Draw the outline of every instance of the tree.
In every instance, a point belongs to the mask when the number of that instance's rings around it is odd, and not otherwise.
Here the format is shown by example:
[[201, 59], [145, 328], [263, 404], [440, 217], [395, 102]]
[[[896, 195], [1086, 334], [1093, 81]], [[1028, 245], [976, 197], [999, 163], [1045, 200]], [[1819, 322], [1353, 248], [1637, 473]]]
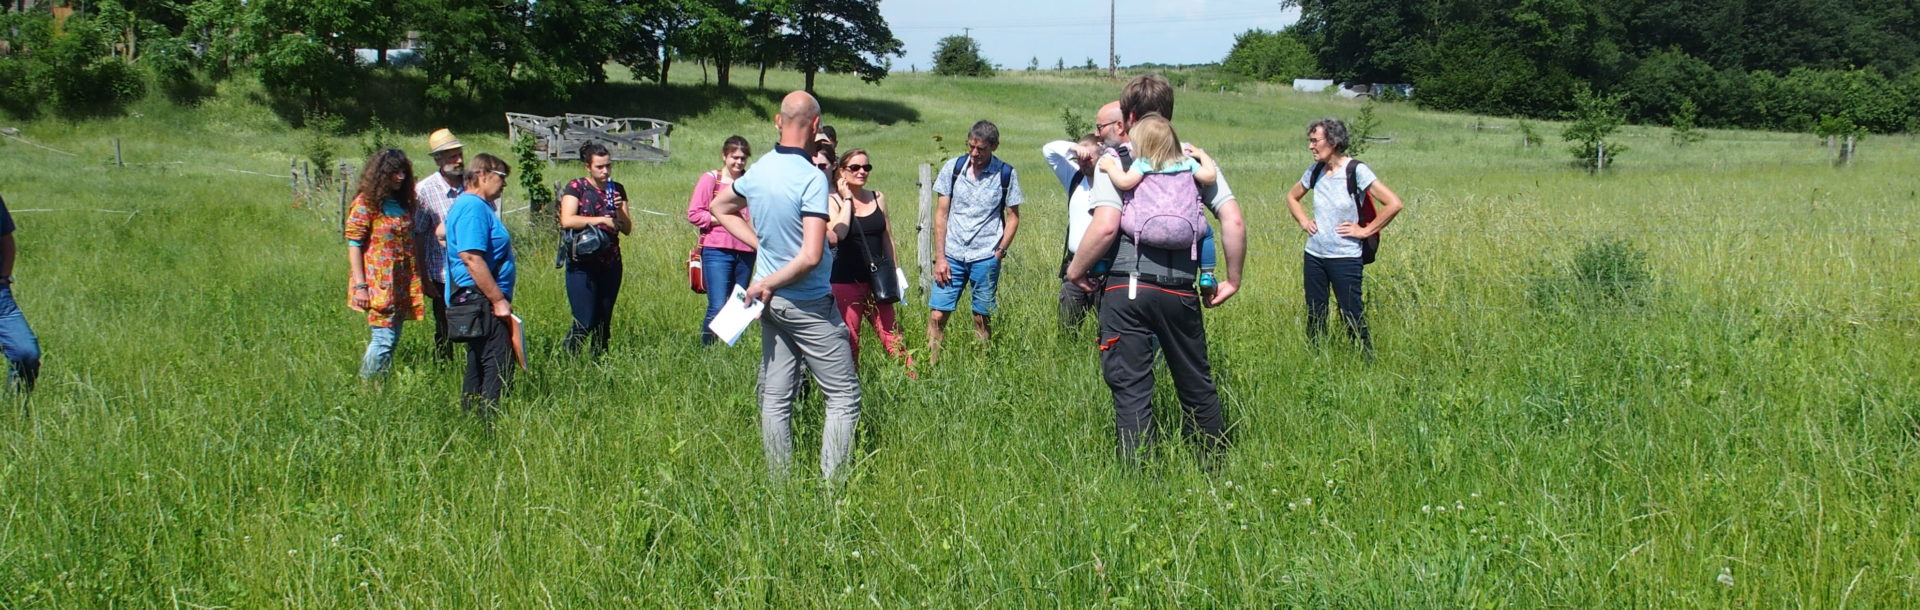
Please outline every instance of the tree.
[[1029, 67], [1028, 65], [1027, 71], [1032, 72], [1038, 70], [1039, 66], [1039, 61], [1036, 55], [1030, 59]]
[[1064, 61], [1064, 57], [1058, 57], [1057, 60], [1055, 70], [1060, 71], [1064, 71], [1066, 68]]
[[1574, 110], [1567, 113], [1566, 118], [1569, 122], [1562, 134], [1563, 140], [1574, 143], [1568, 150], [1573, 155], [1575, 164], [1600, 171], [1620, 154], [1626, 152], [1626, 148], [1610, 140], [1610, 135], [1623, 124], [1624, 120], [1620, 107], [1624, 96], [1620, 94], [1601, 95], [1593, 92], [1583, 85], [1575, 93]]
[[1252, 29], [1237, 35], [1234, 44], [1223, 63], [1225, 69], [1256, 79], [1270, 81], [1289, 81], [1295, 78], [1316, 76], [1319, 71], [1317, 61], [1299, 38], [1286, 32], [1273, 32], [1257, 29]]
[[751, 51], [747, 17], [749, 9], [748, 4], [739, 0], [707, 0], [707, 14], [687, 32], [687, 50], [697, 56], [711, 60], [715, 66], [718, 84], [722, 87], [729, 86], [731, 66], [749, 56]]
[[793, 15], [787, 40], [791, 63], [804, 74], [805, 90], [814, 91], [815, 75], [820, 72], [858, 74], [865, 82], [876, 83], [886, 76], [891, 66], [888, 56], [904, 56], [903, 43], [893, 36], [879, 10], [878, 0], [789, 0]]
[[934, 54], [934, 74], [945, 76], [972, 76], [979, 77], [992, 76], [995, 70], [982, 58], [976, 41], [969, 36], [959, 35], [952, 35], [941, 39], [937, 44]]

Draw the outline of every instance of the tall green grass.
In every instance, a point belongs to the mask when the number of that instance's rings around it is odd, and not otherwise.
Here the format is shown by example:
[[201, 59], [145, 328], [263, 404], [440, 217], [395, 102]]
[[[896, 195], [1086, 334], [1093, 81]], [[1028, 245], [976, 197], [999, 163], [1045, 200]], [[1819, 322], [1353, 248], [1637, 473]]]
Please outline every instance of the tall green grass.
[[[757, 341], [703, 350], [696, 329], [705, 300], [682, 289], [686, 194], [729, 134], [746, 135], [765, 151], [776, 97], [799, 77], [776, 72], [765, 90], [721, 94], [688, 82], [578, 104], [675, 121], [672, 163], [616, 167], [640, 213], [609, 354], [600, 362], [574, 361], [557, 348], [569, 321], [548, 231], [521, 211], [509, 214], [523, 268], [516, 306], [529, 323], [533, 368], [519, 377], [492, 432], [456, 408], [460, 364], [432, 360], [422, 327], [407, 328], [391, 380], [364, 386], [353, 376], [368, 331], [346, 304], [336, 208], [293, 205], [285, 180], [226, 171], [281, 172], [301, 140], [239, 86], [188, 110], [149, 101], [130, 119], [20, 124], [26, 138], [78, 154], [73, 159], [8, 140], [0, 145], [0, 188], [21, 227], [17, 295], [48, 352], [39, 390], [0, 414], [0, 606], [692, 606], [1904, 606], [1918, 594], [1916, 348], [1915, 138], [1871, 138], [1851, 168], [1835, 169], [1810, 135], [1716, 131], [1696, 146], [1671, 147], [1662, 129], [1626, 128], [1633, 151], [1599, 177], [1572, 168], [1558, 145], [1523, 150], [1511, 122], [1382, 106], [1383, 136], [1366, 160], [1409, 202], [1368, 274], [1368, 308], [1380, 357], [1370, 365], [1349, 349], [1308, 350], [1301, 333], [1299, 234], [1282, 196], [1307, 165], [1302, 128], [1311, 117], [1354, 115], [1356, 104], [1272, 88], [1178, 94], [1177, 125], [1221, 160], [1251, 224], [1248, 282], [1232, 303], [1205, 315], [1234, 445], [1223, 473], [1202, 475], [1180, 441], [1172, 388], [1158, 389], [1165, 455], [1137, 473], [1113, 463], [1111, 410], [1087, 327], [1063, 336], [1054, 326], [1057, 256], [1065, 205], [1037, 150], [1059, 134], [1061, 105], [1090, 111], [1119, 89], [1108, 81], [1011, 72], [983, 82], [898, 73], [877, 87], [828, 76], [820, 89], [845, 145], [870, 148], [904, 259], [913, 251], [914, 165], [951, 157], [974, 119], [996, 120], [1028, 196], [990, 351], [956, 331], [939, 365], [910, 380], [865, 336], [860, 450], [845, 486], [827, 491], [809, 473], [819, 439], [818, 397], [801, 409], [794, 480], [767, 481], [753, 404]], [[1645, 276], [1628, 299], [1582, 295], [1580, 268], [1598, 243]], [[503, 121], [480, 116], [460, 136], [471, 151], [506, 152]], [[900, 309], [911, 345], [924, 344], [924, 294]], [[112, 167], [114, 137], [131, 166]], [[1571, 287], [1543, 305], [1541, 286]]]

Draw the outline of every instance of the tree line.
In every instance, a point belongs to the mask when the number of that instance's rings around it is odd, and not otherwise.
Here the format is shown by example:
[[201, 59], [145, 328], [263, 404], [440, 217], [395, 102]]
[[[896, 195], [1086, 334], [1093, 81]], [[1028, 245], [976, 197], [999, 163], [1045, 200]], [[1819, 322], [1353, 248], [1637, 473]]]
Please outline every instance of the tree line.
[[1556, 118], [1571, 110], [1581, 90], [1619, 95], [1629, 121], [1668, 124], [1692, 112], [1699, 125], [1809, 131], [1824, 122], [1838, 122], [1876, 133], [1920, 130], [1920, 3], [1880, 0], [1442, 0], [1285, 0], [1282, 6], [1300, 9], [1301, 21], [1281, 32], [1252, 31], [1240, 36], [1224, 67], [1251, 77], [1278, 80], [1309, 76], [1373, 83], [1412, 83], [1419, 103], [1438, 110]]
[[[877, 0], [254, 0], [8, 0], [0, 5], [0, 111], [23, 117], [50, 111], [70, 116], [110, 113], [145, 94], [151, 82], [173, 96], [190, 96], [217, 80], [256, 77], [272, 97], [316, 113], [362, 93], [358, 85], [369, 70], [391, 65], [388, 52], [415, 36], [428, 104], [442, 108], [530, 97], [551, 97], [576, 86], [606, 82], [609, 63], [626, 67], [638, 78], [665, 83], [676, 59], [699, 59], [713, 65], [719, 86], [730, 86], [735, 66], [757, 67], [762, 86], [768, 66], [783, 66], [803, 72], [808, 91], [818, 73], [852, 73], [872, 83], [884, 78], [904, 48], [881, 17]], [[376, 50], [369, 66], [355, 49]]]

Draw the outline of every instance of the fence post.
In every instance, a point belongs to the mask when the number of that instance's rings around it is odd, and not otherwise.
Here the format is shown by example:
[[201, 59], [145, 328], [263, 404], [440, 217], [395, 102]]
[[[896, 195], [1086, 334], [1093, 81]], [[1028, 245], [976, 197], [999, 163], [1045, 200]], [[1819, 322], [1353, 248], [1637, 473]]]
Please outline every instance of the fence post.
[[[343, 178], [339, 180], [340, 186], [340, 233], [344, 241], [344, 231], [346, 222], [349, 186], [350, 182]], [[349, 166], [346, 162], [341, 162], [338, 167], [338, 171], [337, 176], [345, 176], [349, 174], [350, 170]]]
[[290, 167], [289, 172], [290, 184], [290, 193], [294, 200], [293, 202], [296, 206], [300, 203], [299, 180], [299, 166], [297, 157], [290, 157]]
[[1842, 154], [1843, 164], [1850, 167], [1855, 148], [1855, 135], [1849, 133], [1846, 137]]
[[116, 164], [117, 167], [124, 168], [124, 164], [121, 147], [121, 139], [116, 137], [114, 140], [114, 148]]
[[931, 285], [932, 245], [932, 228], [934, 205], [932, 167], [927, 163], [921, 163], [918, 168], [919, 204], [918, 222], [916, 227], [917, 239], [917, 256], [919, 265], [918, 276], [918, 286], [924, 293], [930, 290]]
[[1597, 143], [1597, 148], [1596, 171], [1604, 171], [1605, 161], [1604, 141]]

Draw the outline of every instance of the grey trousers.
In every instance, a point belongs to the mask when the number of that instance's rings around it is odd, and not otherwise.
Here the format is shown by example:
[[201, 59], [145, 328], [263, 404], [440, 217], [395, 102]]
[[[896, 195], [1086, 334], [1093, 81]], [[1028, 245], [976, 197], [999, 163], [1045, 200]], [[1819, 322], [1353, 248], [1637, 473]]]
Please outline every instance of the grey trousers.
[[791, 418], [804, 371], [811, 371], [825, 398], [825, 413], [820, 460], [823, 476], [831, 480], [850, 455], [860, 411], [861, 393], [846, 328], [830, 296], [796, 302], [776, 295], [770, 299], [761, 317], [763, 354], [759, 373], [761, 422], [764, 451], [772, 473], [777, 477], [785, 473], [792, 454]]

